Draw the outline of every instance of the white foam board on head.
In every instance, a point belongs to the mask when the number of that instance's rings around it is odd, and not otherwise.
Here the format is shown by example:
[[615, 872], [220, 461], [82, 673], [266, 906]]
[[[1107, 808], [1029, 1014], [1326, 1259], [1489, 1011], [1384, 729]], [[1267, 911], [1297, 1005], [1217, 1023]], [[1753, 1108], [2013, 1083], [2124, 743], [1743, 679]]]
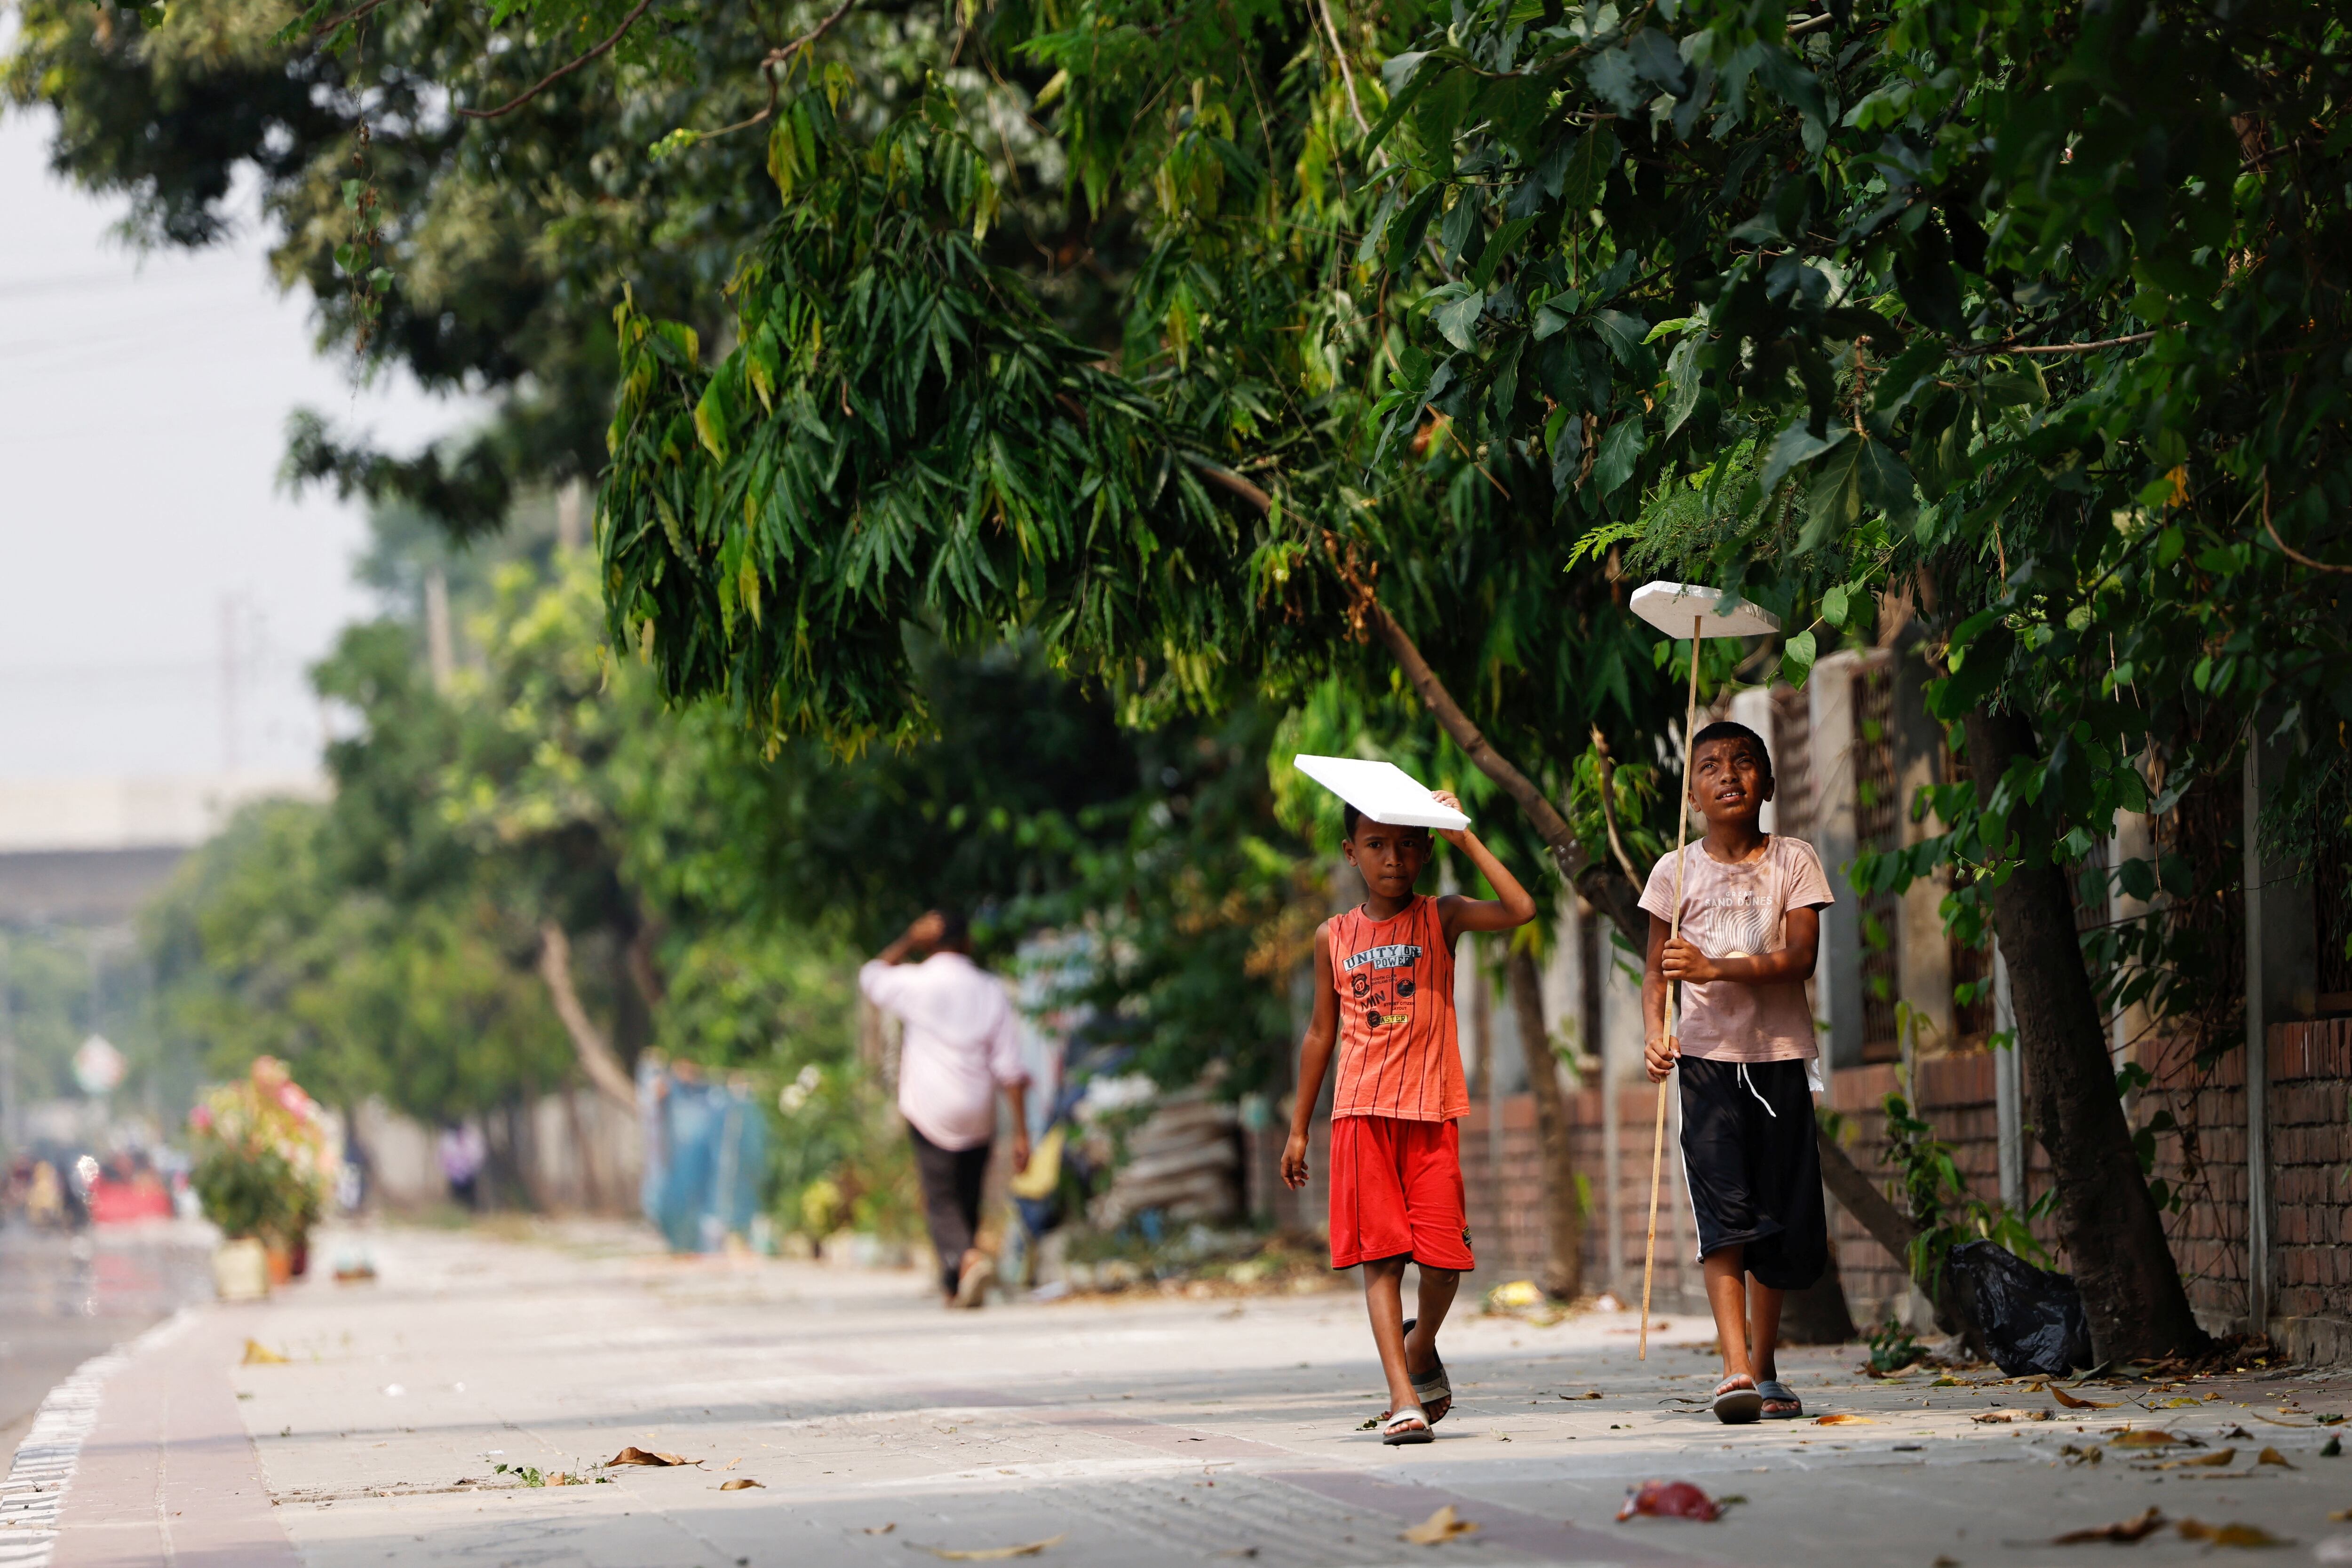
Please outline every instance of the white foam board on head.
[[1778, 617], [1749, 601], [1738, 599], [1727, 602], [1722, 591], [1703, 586], [1660, 580], [1644, 584], [1631, 596], [1630, 606], [1638, 617], [1674, 639], [1689, 639], [1702, 618], [1705, 636], [1743, 637], [1777, 632], [1781, 627]]
[[1431, 791], [1392, 763], [1307, 754], [1296, 755], [1293, 765], [1372, 821], [1389, 825], [1457, 830], [1469, 827], [1467, 815], [1437, 803]]

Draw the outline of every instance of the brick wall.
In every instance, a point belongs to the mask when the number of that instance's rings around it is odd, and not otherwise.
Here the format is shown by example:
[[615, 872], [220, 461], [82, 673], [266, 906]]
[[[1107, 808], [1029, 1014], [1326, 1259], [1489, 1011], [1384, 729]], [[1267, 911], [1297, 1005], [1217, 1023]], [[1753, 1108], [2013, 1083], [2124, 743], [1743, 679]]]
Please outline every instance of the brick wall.
[[[2274, 1026], [2269, 1043], [2277, 1287], [2272, 1333], [2294, 1353], [2311, 1359], [2352, 1360], [2352, 1018]], [[2133, 1096], [2136, 1124], [2168, 1108], [2184, 1130], [2158, 1138], [2157, 1173], [2183, 1196], [2165, 1225], [2195, 1309], [2216, 1333], [2242, 1324], [2246, 1314], [2244, 1083], [2240, 1052], [2201, 1070], [2189, 1056], [2155, 1041], [2139, 1053], [2157, 1081]], [[1544, 1186], [1532, 1101], [1523, 1094], [1504, 1102], [1499, 1140], [1482, 1104], [1462, 1124], [1461, 1146], [1471, 1222], [1481, 1262], [1473, 1288], [1536, 1274], [1545, 1259]], [[1614, 1231], [1609, 1222], [1601, 1091], [1591, 1087], [1567, 1097], [1578, 1168], [1590, 1186], [1584, 1269], [1588, 1289], [1639, 1292], [1654, 1096], [1645, 1083], [1621, 1090], [1618, 1206]], [[1916, 1104], [1978, 1194], [1998, 1196], [1998, 1129], [1993, 1054], [1983, 1051], [1919, 1061]], [[1832, 1236], [1854, 1321], [1864, 1326], [1906, 1314], [1910, 1289], [1900, 1267], [1832, 1200]], [[1863, 1168], [1884, 1176], [1884, 1097], [1896, 1086], [1896, 1067], [1881, 1063], [1832, 1073], [1829, 1103], [1843, 1114], [1845, 1146]], [[1677, 1156], [1669, 1147], [1661, 1197], [1655, 1301], [1665, 1310], [1699, 1308], [1689, 1210]], [[1279, 1132], [1253, 1139], [1253, 1198], [1260, 1212], [1301, 1228], [1320, 1230], [1327, 1197], [1319, 1175], [1304, 1195], [1288, 1195], [1273, 1177]], [[2049, 1190], [2048, 1158], [2028, 1132], [2025, 1145], [2028, 1202]], [[2054, 1224], [2046, 1217], [2035, 1229], [2057, 1262]], [[1313, 1167], [1320, 1171], [1324, 1130], [1318, 1126]]]

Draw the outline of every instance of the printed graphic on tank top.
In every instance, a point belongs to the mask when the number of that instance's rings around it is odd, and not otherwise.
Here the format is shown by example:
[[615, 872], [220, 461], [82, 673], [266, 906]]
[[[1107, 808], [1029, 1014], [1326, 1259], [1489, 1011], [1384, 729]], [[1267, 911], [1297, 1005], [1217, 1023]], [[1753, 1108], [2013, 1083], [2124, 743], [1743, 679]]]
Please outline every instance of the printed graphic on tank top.
[[1458, 1048], [1454, 1005], [1454, 959], [1433, 897], [1416, 895], [1407, 906], [1387, 920], [1372, 920], [1360, 906], [1334, 916], [1328, 927], [1334, 982], [1340, 1008], [1333, 1115], [1369, 1115], [1416, 1121], [1449, 1121], [1467, 1113], [1468, 1100]]

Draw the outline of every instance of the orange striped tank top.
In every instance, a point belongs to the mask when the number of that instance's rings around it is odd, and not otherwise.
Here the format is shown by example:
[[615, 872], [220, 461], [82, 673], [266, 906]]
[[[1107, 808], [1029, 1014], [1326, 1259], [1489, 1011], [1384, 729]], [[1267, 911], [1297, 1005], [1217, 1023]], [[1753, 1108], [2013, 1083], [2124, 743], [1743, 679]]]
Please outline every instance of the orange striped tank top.
[[1388, 920], [1372, 920], [1360, 906], [1332, 917], [1328, 927], [1339, 1013], [1333, 1115], [1377, 1115], [1401, 1120], [1443, 1122], [1466, 1115], [1469, 1104], [1457, 1040], [1454, 994], [1454, 958], [1433, 897], [1419, 895]]

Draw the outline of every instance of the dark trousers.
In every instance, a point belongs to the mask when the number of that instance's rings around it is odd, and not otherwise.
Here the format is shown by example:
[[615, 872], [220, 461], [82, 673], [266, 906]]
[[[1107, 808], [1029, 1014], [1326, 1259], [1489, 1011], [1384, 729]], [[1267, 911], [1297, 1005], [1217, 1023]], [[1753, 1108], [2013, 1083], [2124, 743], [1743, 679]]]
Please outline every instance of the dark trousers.
[[913, 1145], [929, 1230], [940, 1259], [944, 1290], [953, 1294], [959, 1281], [961, 1259], [975, 1243], [984, 1177], [992, 1147], [988, 1142], [966, 1150], [949, 1150], [937, 1145], [910, 1125], [908, 1129]]
[[1819, 1279], [1828, 1265], [1827, 1223], [1819, 1165], [1813, 1106], [1804, 1061], [1738, 1062], [1684, 1056], [1677, 1062], [1683, 1115], [1682, 1148], [1702, 1258], [1734, 1246], [1743, 1247], [1745, 1270], [1765, 1286], [1784, 1291], [1804, 1291]]

